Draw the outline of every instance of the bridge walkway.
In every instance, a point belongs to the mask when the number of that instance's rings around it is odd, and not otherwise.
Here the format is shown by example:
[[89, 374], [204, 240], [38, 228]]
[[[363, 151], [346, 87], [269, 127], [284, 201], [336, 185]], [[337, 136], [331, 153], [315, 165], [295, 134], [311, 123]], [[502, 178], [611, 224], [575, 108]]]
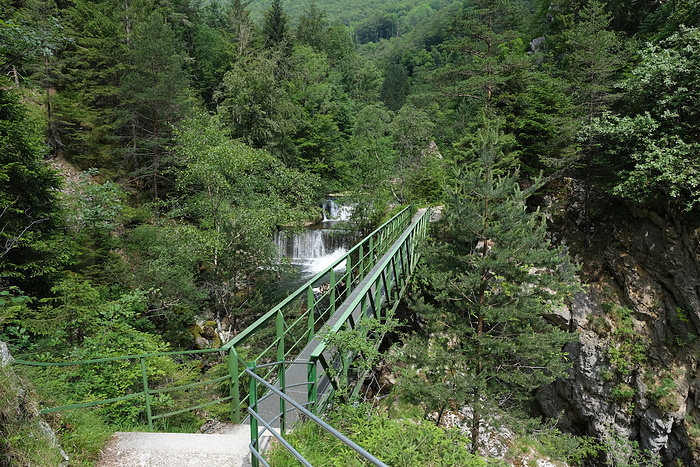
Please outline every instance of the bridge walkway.
[[[410, 237], [406, 234], [405, 238], [399, 238], [383, 256], [326, 323], [323, 331], [316, 334], [292, 362], [286, 366], [284, 373], [284, 392], [302, 406], [309, 406], [311, 402], [326, 401], [333, 390], [333, 386], [323, 365], [332, 365], [339, 366], [337, 351], [325, 345], [324, 338], [326, 332], [338, 331], [342, 328], [354, 328], [365, 318], [385, 318], [393, 313], [403, 291], [391, 290], [397, 287], [404, 289], [417, 259], [413, 243], [405, 241]], [[298, 421], [299, 413], [290, 409], [283, 418], [280, 410], [286, 410], [279, 397], [271, 394], [258, 400], [257, 412], [260, 417], [266, 420], [273, 420], [272, 426], [279, 429], [284, 424], [288, 428]], [[317, 376], [314, 401], [309, 401], [309, 377], [310, 371], [309, 365], [314, 365]], [[423, 208], [415, 213], [405, 233], [409, 233], [422, 220], [427, 209]], [[387, 313], [382, 314], [380, 308], [388, 306], [394, 308]], [[397, 255], [402, 255], [404, 261], [396, 262]], [[278, 389], [281, 385], [279, 380], [274, 383]], [[372, 300], [362, 300], [366, 297], [372, 297]], [[391, 302], [392, 294], [396, 303]]]

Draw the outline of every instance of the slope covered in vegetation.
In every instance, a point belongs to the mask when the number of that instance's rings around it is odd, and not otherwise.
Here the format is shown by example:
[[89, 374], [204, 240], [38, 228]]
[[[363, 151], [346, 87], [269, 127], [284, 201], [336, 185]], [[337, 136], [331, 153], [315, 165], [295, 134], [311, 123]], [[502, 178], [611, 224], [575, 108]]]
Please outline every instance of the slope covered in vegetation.
[[[0, 5], [0, 335], [16, 354], [39, 360], [74, 359], [198, 346], [197, 322], [217, 323], [216, 336], [234, 335], [273, 304], [272, 286], [285, 272], [271, 239], [278, 226], [299, 226], [318, 217], [325, 194], [342, 192], [358, 206], [353, 224], [365, 230], [377, 225], [396, 203], [445, 205], [444, 221], [437, 224], [403, 318], [412, 332], [395, 348], [396, 394], [404, 403], [422, 401], [423, 417], [439, 424], [443, 415], [471, 407], [465, 441], [474, 453], [485, 453], [479, 430], [510, 414], [532, 435], [537, 417], [548, 427], [560, 408], [559, 429], [569, 431], [579, 454], [568, 462], [619, 462], [612, 454], [630, 447], [626, 462], [692, 462], [698, 435], [697, 338], [700, 333], [700, 297], [690, 281], [698, 258], [696, 215], [700, 198], [697, 125], [700, 3], [696, 0], [500, 0], [282, 3], [137, 0], [15, 0]], [[68, 394], [102, 394], [134, 383], [129, 371], [88, 380], [68, 369], [43, 387], [47, 402]], [[215, 362], [184, 362], [163, 359], [156, 370], [163, 380], [176, 373], [193, 380], [218, 370]], [[102, 423], [143, 424], [143, 413], [128, 405], [97, 412]], [[611, 421], [589, 410], [608, 398]], [[54, 166], [77, 168], [71, 176], [50, 169]], [[670, 369], [658, 381], [651, 376], [664, 365]], [[575, 276], [592, 286], [582, 295]], [[193, 414], [176, 423], [197, 424]]]

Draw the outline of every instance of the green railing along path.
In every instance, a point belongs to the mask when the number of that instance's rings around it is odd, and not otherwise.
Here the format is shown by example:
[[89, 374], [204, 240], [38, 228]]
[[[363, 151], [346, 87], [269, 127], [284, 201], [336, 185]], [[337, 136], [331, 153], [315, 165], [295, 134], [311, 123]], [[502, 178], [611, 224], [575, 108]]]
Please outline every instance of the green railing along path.
[[[109, 372], [112, 365], [131, 365], [140, 377], [134, 381], [127, 393], [112, 397], [92, 396], [90, 400], [77, 400], [70, 404], [42, 409], [41, 414], [102, 405], [139, 398], [143, 401], [143, 410], [151, 430], [155, 420], [215, 404], [230, 403], [231, 420], [237, 423], [241, 421], [242, 409], [247, 403], [248, 383], [242, 386], [241, 382], [250, 379], [245, 375], [246, 367], [297, 359], [304, 353], [303, 358], [315, 358], [319, 366], [308, 369], [311, 374], [327, 364], [321, 341], [315, 339], [318, 331], [325, 325], [334, 326], [349, 319], [355, 324], [360, 316], [348, 308], [349, 303], [361, 303], [361, 313], [368, 313], [371, 309], [378, 316], [381, 311], [377, 304], [385, 298], [394, 308], [402, 292], [392, 285], [406, 280], [409, 265], [398, 258], [414, 255], [406, 247], [396, 250], [397, 258], [389, 261], [390, 271], [377, 276], [372, 270], [380, 263], [385, 264], [384, 255], [394, 247], [398, 240], [410, 234], [411, 238], [425, 234], [423, 230], [415, 228], [424, 221], [412, 222], [410, 208], [406, 208], [366, 237], [325, 270], [319, 273], [220, 348], [198, 350], [163, 352], [102, 358], [68, 362], [42, 362], [15, 360], [15, 364], [42, 367], [97, 365], [100, 372]], [[183, 359], [192, 357], [201, 358], [210, 353], [217, 353], [227, 364], [228, 370], [224, 376], [183, 384], [177, 382], [155, 383], [157, 377], [148, 362], [165, 357]], [[225, 385], [229, 387], [225, 396], [217, 397], [195, 406], [171, 408], [156, 414], [158, 396], [178, 391], [193, 391], [212, 385]], [[279, 365], [271, 365], [258, 375], [269, 381], [285, 380], [285, 373]], [[370, 293], [365, 290], [369, 278], [373, 285]], [[313, 350], [309, 354], [309, 343], [314, 343]], [[343, 316], [338, 316], [342, 306]]]
[[[314, 337], [293, 362], [281, 360], [275, 363], [262, 366], [250, 365], [250, 400], [248, 411], [251, 416], [251, 452], [253, 456], [253, 467], [265, 462], [259, 448], [259, 439], [266, 431], [277, 439], [283, 447], [290, 448], [284, 437], [286, 430], [299, 420], [312, 420], [327, 429], [312, 417], [308, 413], [321, 413], [336, 388], [336, 379], [329, 376], [339, 370], [347, 371], [349, 367], [341, 362], [355, 357], [349, 349], [329, 349], [323, 335], [336, 333], [342, 329], [354, 329], [363, 333], [362, 320], [368, 318], [386, 320], [393, 315], [408, 285], [408, 281], [416, 265], [419, 256], [417, 246], [426, 233], [429, 216], [426, 210], [421, 210], [410, 225], [362, 280], [327, 322], [321, 332]], [[358, 447], [339, 437], [365, 460], [376, 465], [385, 465]], [[277, 378], [274, 384], [269, 383], [269, 378], [257, 378], [256, 372], [261, 369], [265, 374], [269, 374], [268, 368], [277, 368]], [[378, 346], [383, 336], [364, 334]], [[289, 451], [306, 466], [294, 449]], [[262, 423], [263, 429], [259, 430], [258, 423]], [[361, 381], [363, 375], [355, 375]], [[257, 396], [265, 391], [264, 397]]]

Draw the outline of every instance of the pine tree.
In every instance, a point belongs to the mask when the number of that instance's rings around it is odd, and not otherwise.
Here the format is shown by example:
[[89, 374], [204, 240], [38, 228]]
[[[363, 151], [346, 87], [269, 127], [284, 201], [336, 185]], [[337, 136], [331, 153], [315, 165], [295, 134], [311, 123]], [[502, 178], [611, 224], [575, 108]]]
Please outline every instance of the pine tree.
[[280, 46], [287, 46], [289, 41], [289, 34], [288, 17], [282, 6], [281, 0], [273, 0], [272, 4], [265, 14], [263, 25], [263, 34], [265, 47], [274, 48]]
[[[595, 133], [592, 127], [593, 121], [607, 110], [615, 98], [613, 90], [616, 75], [624, 64], [623, 55], [623, 44], [620, 37], [616, 32], [609, 30], [611, 15], [605, 11], [604, 4], [597, 0], [591, 0], [578, 14], [578, 21], [569, 29], [562, 34], [565, 40], [564, 76], [571, 85], [569, 89], [576, 109], [575, 121], [580, 125], [579, 138], [581, 142], [580, 153], [574, 155], [567, 165], [575, 165], [584, 170], [588, 184], [592, 183], [596, 169], [595, 162], [596, 153], [595, 144]], [[586, 242], [590, 242], [590, 217], [591, 209], [590, 190], [586, 190], [586, 198], [582, 215], [585, 219]]]
[[525, 13], [515, 3], [507, 0], [476, 0], [468, 4], [454, 22], [451, 29], [451, 39], [445, 43], [446, 50], [453, 54], [453, 63], [450, 69], [452, 75], [453, 88], [450, 92], [451, 96], [476, 100], [484, 108], [492, 108], [497, 94], [502, 89], [509, 71], [513, 64], [505, 61], [502, 47], [518, 37], [517, 28]]
[[46, 147], [33, 131], [33, 127], [13, 91], [0, 87], [0, 272], [0, 286], [13, 285], [19, 286], [27, 294], [40, 296], [48, 293], [53, 277], [64, 264], [65, 258], [57, 241], [57, 229], [60, 224], [60, 215], [56, 197], [59, 181], [57, 174], [44, 163], [43, 157], [46, 153]]
[[503, 156], [500, 146], [502, 135], [495, 128], [481, 128], [474, 148], [481, 166], [470, 171], [458, 171], [456, 184], [448, 191], [449, 201], [446, 207], [445, 242], [437, 244], [425, 257], [418, 279], [424, 290], [424, 298], [415, 304], [429, 335], [413, 339], [403, 353], [403, 361], [413, 366], [403, 374], [407, 378], [405, 392], [410, 400], [427, 402], [438, 415], [446, 409], [459, 410], [467, 405], [471, 410], [465, 417], [471, 432], [472, 452], [478, 453], [482, 442], [480, 431], [489, 415], [497, 408], [514, 413], [524, 409], [534, 389], [563, 375], [567, 367], [562, 350], [564, 344], [575, 339], [572, 335], [547, 323], [543, 317], [565, 304], [570, 294], [578, 289], [574, 276], [575, 271], [562, 248], [554, 248], [547, 239], [545, 215], [538, 211], [528, 211], [525, 201], [541, 184], [536, 182], [526, 189], [520, 189], [517, 172], [500, 175], [494, 174], [494, 163]]
[[[578, 113], [585, 128], [589, 127], [594, 118], [602, 114], [609, 106], [615, 98], [613, 91], [615, 75], [621, 68], [624, 63], [621, 55], [623, 47], [622, 40], [616, 32], [609, 30], [611, 15], [605, 11], [603, 3], [596, 0], [591, 0], [579, 13], [577, 22], [563, 34], [567, 51], [564, 61], [564, 74], [571, 84], [571, 91], [574, 101], [578, 106]], [[587, 131], [584, 151], [590, 153], [592, 142], [592, 134]]]
[[120, 92], [122, 107], [120, 126], [128, 132], [123, 138], [126, 145], [125, 158], [136, 179], [143, 181], [145, 186], [149, 188], [154, 198], [158, 198], [163, 159], [168, 153], [172, 126], [185, 116], [188, 109], [190, 93], [189, 87], [190, 81], [184, 71], [185, 55], [180, 52], [181, 47], [170, 25], [160, 13], [153, 13], [134, 25], [129, 53], [127, 59], [131, 66], [129, 71], [125, 73], [121, 81]]

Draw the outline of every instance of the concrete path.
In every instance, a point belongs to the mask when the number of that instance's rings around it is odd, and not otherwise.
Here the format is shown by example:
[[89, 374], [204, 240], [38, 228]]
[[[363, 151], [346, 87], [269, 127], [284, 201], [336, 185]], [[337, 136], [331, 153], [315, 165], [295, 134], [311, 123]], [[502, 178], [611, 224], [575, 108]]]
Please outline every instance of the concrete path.
[[215, 434], [122, 432], [115, 433], [102, 450], [102, 456], [95, 466], [100, 467], [187, 467], [220, 466], [242, 467], [250, 465], [249, 445], [250, 441], [250, 427], [246, 425], [237, 425], [225, 433]]

